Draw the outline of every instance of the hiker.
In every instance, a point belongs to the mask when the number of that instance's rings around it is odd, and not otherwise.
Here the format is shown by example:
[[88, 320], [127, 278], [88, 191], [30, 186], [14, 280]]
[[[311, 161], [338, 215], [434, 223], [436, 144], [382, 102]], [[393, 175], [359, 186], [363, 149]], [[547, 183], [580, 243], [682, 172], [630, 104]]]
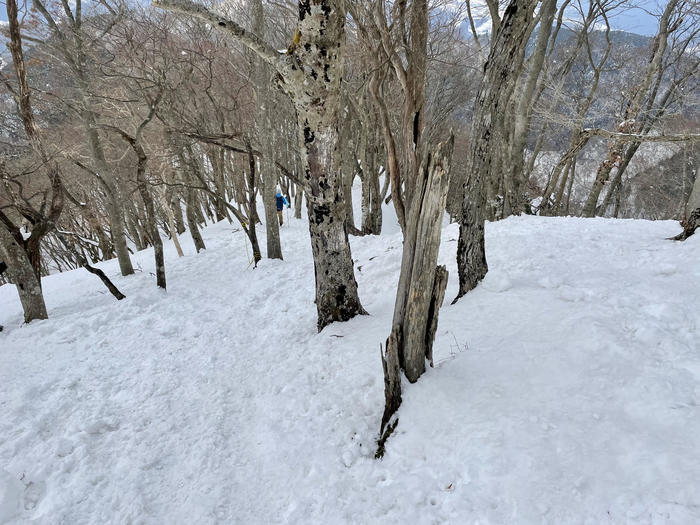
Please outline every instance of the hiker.
[[283, 225], [283, 208], [285, 204], [289, 209], [290, 205], [287, 199], [282, 194], [280, 189], [278, 187], [276, 195], [276, 207], [280, 226]]

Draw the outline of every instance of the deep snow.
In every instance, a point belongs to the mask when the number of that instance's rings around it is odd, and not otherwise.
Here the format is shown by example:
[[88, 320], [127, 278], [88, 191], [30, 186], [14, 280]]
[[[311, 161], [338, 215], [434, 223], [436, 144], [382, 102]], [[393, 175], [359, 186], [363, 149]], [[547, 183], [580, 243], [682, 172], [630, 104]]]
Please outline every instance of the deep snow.
[[115, 302], [95, 277], [81, 270], [48, 277], [44, 284], [51, 319], [22, 327], [20, 306], [13, 286], [0, 287], [0, 410], [0, 522], [52, 524], [113, 523], [223, 524], [514, 523], [700, 523], [700, 237], [677, 244], [664, 239], [678, 231], [677, 223], [534, 217], [511, 218], [486, 227], [490, 273], [479, 287], [452, 307], [449, 303], [456, 293], [456, 225], [445, 225], [440, 260], [451, 272], [435, 344], [435, 366], [417, 384], [405, 386], [399, 424], [382, 461], [372, 459], [384, 396], [378, 345], [388, 335], [401, 254], [401, 237], [387, 209], [383, 236], [351, 239], [361, 297], [369, 314], [316, 333], [312, 265], [306, 222], [292, 219], [281, 229], [285, 262], [263, 260], [256, 270], [248, 265], [242, 232], [224, 221], [203, 231], [208, 250], [196, 255], [186, 234], [181, 237], [187, 255], [180, 260], [167, 245], [168, 292], [156, 290], [151, 250], [133, 256], [142, 272], [127, 278], [117, 277], [116, 261], [101, 264], [128, 298]]

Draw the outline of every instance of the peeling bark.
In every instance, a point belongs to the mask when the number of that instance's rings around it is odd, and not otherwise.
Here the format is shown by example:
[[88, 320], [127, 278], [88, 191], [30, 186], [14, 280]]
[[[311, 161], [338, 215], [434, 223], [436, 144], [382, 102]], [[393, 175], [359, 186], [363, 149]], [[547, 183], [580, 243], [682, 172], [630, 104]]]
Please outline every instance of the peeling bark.
[[432, 347], [437, 326], [439, 309], [443, 301], [448, 275], [445, 266], [437, 266], [437, 261], [449, 181], [450, 164], [454, 146], [454, 136], [449, 141], [439, 144], [423, 161], [411, 200], [404, 239], [402, 261], [391, 332], [386, 342], [386, 353], [382, 352], [385, 386], [385, 408], [380, 430], [379, 455], [388, 436], [396, 426], [389, 423], [401, 404], [401, 387], [400, 368], [407, 378], [413, 384], [424, 373], [426, 360], [432, 365]]

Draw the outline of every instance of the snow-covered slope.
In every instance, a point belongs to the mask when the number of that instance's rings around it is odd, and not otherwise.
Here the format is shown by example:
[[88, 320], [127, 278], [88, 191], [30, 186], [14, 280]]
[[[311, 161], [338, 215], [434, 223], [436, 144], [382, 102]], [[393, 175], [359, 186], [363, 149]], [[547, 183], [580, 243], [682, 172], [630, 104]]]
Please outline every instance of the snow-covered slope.
[[167, 251], [168, 292], [156, 291], [150, 250], [133, 257], [143, 271], [129, 278], [117, 277], [116, 262], [102, 264], [128, 298], [117, 303], [94, 277], [81, 270], [53, 276], [44, 280], [50, 320], [23, 326], [15, 290], [5, 285], [0, 292], [0, 414], [0, 522], [49, 524], [116, 523], [182, 524], [507, 523], [700, 523], [700, 237], [681, 244], [664, 240], [679, 230], [675, 223], [522, 217], [487, 225], [490, 272], [480, 287], [451, 307], [456, 290], [456, 225], [445, 225], [440, 258], [452, 272], [435, 344], [435, 366], [416, 384], [406, 386], [399, 424], [382, 461], [372, 459], [384, 395], [378, 346], [388, 334], [402, 243], [395, 224], [385, 225], [390, 234], [351, 240], [362, 300], [370, 314], [316, 333], [312, 265], [305, 221], [290, 220], [281, 231], [285, 260], [249, 267], [242, 233], [224, 222], [204, 230], [208, 250], [196, 256], [185, 235], [185, 258]]

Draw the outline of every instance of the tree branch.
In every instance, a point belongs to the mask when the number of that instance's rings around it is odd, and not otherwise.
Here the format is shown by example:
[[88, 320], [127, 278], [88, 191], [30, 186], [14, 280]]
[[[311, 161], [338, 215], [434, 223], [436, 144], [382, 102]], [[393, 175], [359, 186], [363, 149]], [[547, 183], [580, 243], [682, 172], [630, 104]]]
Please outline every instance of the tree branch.
[[153, 0], [152, 5], [171, 12], [190, 15], [209, 23], [218, 28], [227, 32], [234, 38], [257, 54], [262, 59], [273, 67], [284, 76], [285, 66], [280, 54], [269, 44], [254, 34], [248, 31], [235, 22], [213, 12], [209, 10], [204, 6], [188, 0]]
[[653, 135], [634, 133], [622, 133], [612, 132], [604, 129], [596, 128], [594, 129], [586, 129], [581, 132], [581, 137], [590, 136], [597, 136], [609, 139], [614, 139], [621, 142], [700, 142], [700, 134], [687, 134], [665, 135]]

